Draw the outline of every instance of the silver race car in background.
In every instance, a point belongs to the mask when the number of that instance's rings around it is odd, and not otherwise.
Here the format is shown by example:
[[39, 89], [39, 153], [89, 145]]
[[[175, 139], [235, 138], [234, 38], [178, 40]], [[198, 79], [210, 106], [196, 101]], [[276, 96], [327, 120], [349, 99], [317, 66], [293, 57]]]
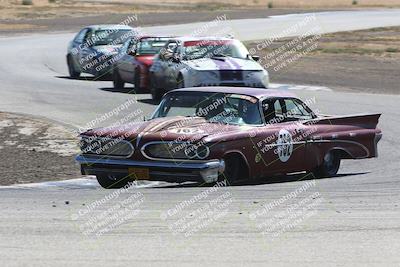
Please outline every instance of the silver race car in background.
[[132, 27], [124, 25], [94, 25], [83, 28], [69, 44], [67, 55], [67, 62], [69, 73], [71, 78], [78, 78], [81, 73], [88, 73], [98, 77], [109, 74], [113, 64], [120, 59], [120, 48], [125, 41], [131, 38], [137, 34]]
[[180, 37], [178, 38], [170, 39], [165, 46], [155, 58], [149, 74], [150, 78], [150, 89], [153, 99], [158, 100], [167, 91], [177, 88], [207, 86], [235, 86], [246, 87], [267, 88], [269, 83], [269, 77], [268, 73], [257, 61], [259, 57], [252, 57], [245, 46], [238, 40], [230, 38], [212, 37]]

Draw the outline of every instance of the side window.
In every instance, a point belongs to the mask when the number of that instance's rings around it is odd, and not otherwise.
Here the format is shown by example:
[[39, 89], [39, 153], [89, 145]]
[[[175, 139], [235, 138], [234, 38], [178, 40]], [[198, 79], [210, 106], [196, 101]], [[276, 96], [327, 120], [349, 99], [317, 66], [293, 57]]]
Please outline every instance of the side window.
[[88, 30], [89, 29], [82, 29], [76, 36], [74, 39], [74, 42], [81, 43], [82, 43], [86, 34]]
[[313, 117], [312, 112], [308, 110], [304, 104], [299, 100], [295, 99], [286, 99], [284, 100], [286, 111], [286, 116], [288, 120], [297, 120], [312, 119]]
[[293, 100], [294, 99], [285, 99], [284, 101], [284, 105], [286, 108], [287, 117], [290, 118], [297, 118], [302, 116], [303, 115], [301, 111], [300, 111], [298, 107]]
[[296, 99], [294, 99], [295, 104], [296, 104], [303, 115], [304, 119], [312, 119], [316, 117], [313, 111], [304, 103], [300, 100]]
[[89, 39], [93, 38], [93, 35], [94, 31], [92, 30], [87, 30], [86, 34], [84, 35], [83, 42], [87, 42], [92, 40]]
[[274, 102], [275, 116], [283, 116], [283, 112], [281, 104], [279, 99], [275, 100]]
[[177, 43], [173, 50], [173, 57], [177, 58], [181, 58], [181, 45], [180, 47]]
[[177, 45], [176, 41], [169, 41], [160, 51], [160, 59], [163, 61], [167, 61], [171, 59], [174, 52], [177, 46]]
[[266, 99], [268, 100], [264, 100], [262, 104], [263, 108], [264, 116], [266, 123], [269, 124], [279, 123], [283, 121], [284, 121], [284, 112], [282, 106], [282, 100], [280, 99]]
[[128, 41], [127, 40], [126, 45], [125, 51], [127, 54], [131, 54], [131, 52], [136, 52], [137, 48], [137, 44], [139, 43], [134, 40], [136, 39], [132, 39]]

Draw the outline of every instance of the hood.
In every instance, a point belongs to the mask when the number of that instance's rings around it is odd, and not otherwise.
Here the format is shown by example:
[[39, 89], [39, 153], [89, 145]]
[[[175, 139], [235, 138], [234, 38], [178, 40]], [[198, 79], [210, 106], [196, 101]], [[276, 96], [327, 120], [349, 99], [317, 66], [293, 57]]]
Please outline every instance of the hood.
[[137, 61], [138, 61], [149, 67], [150, 66], [153, 64], [154, 55], [139, 55], [135, 57]]
[[94, 136], [92, 135], [114, 137], [124, 136], [131, 140], [139, 139], [146, 142], [151, 141], [173, 141], [177, 140], [182, 141], [191, 141], [195, 142], [201, 140], [206, 137], [208, 137], [214, 141], [219, 138], [249, 128], [245, 126], [231, 125], [207, 122], [205, 119], [197, 117], [188, 117], [179, 116], [175, 117], [159, 118], [148, 121], [130, 124], [118, 127], [100, 128], [89, 130], [81, 135]]
[[216, 58], [204, 58], [193, 60], [187, 61], [183, 61], [186, 65], [195, 70], [263, 70], [263, 68], [256, 62], [252, 60], [248, 59], [244, 59], [228, 57], [220, 57]]
[[95, 46], [92, 46], [91, 49], [92, 50], [96, 52], [98, 54], [110, 55], [117, 54], [119, 51], [119, 47], [120, 49], [122, 45], [99, 45]]

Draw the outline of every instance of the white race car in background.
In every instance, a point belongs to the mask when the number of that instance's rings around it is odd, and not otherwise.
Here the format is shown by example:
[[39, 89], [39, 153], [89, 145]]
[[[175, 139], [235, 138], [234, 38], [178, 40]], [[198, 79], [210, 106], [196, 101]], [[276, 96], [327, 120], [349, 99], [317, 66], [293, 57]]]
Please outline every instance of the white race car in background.
[[233, 86], [246, 87], [267, 88], [269, 83], [269, 74], [257, 61], [259, 57], [251, 56], [245, 46], [238, 40], [229, 38], [213, 37], [180, 37], [178, 38], [170, 39], [165, 46], [155, 58], [152, 66], [150, 69], [150, 89], [153, 99], [158, 100], [167, 91], [177, 88], [205, 86]]

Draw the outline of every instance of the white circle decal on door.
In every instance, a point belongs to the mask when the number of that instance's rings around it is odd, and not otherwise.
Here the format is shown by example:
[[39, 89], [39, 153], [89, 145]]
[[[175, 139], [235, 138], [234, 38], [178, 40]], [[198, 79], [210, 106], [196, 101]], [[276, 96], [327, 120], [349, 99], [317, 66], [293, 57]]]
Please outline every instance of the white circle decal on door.
[[284, 162], [288, 161], [293, 151], [293, 147], [292, 136], [289, 131], [285, 129], [281, 129], [279, 132], [277, 142], [277, 151], [279, 158], [282, 162]]

